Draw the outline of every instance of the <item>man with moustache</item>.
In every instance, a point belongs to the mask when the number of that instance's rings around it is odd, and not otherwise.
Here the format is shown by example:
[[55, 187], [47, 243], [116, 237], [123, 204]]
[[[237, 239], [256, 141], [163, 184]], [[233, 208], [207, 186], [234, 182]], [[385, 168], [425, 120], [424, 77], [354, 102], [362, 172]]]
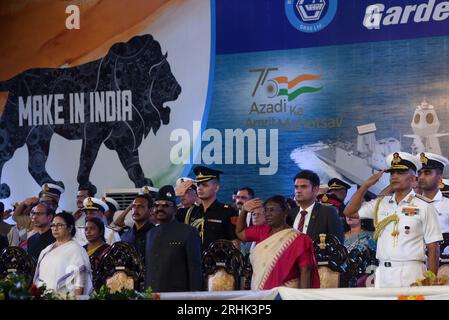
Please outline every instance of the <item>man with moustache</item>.
[[249, 200], [253, 199], [255, 197], [255, 193], [253, 189], [249, 187], [241, 187], [243, 188], [239, 188], [236, 195], [236, 207], [239, 212], [243, 209], [243, 205]]
[[145, 258], [145, 246], [146, 236], [149, 231], [155, 226], [150, 220], [151, 211], [153, 207], [153, 200], [149, 193], [144, 193], [136, 196], [132, 204], [131, 212], [134, 223], [133, 227], [128, 230], [121, 236], [121, 240], [130, 243], [141, 255], [144, 260]]
[[[379, 261], [379, 266], [376, 270], [375, 277], [375, 286], [383, 288], [390, 287], [408, 287], [419, 278], [428, 270], [437, 274], [439, 259], [439, 242], [442, 238], [436, 211], [429, 199], [415, 193], [413, 189], [416, 171], [421, 169], [421, 162], [413, 155], [403, 152], [395, 152], [387, 157], [387, 163], [390, 163], [390, 167], [375, 174], [362, 184], [344, 210], [344, 214], [349, 217], [374, 219], [375, 231], [373, 237], [377, 242], [377, 248], [376, 257]], [[390, 172], [390, 185], [393, 195], [381, 196], [374, 200], [362, 204], [363, 197], [369, 188], [378, 182], [384, 172]]]
[[201, 240], [197, 230], [193, 227], [177, 221], [175, 217], [177, 211], [175, 191], [173, 187], [168, 185], [161, 187], [155, 201], [155, 210], [158, 226], [153, 228], [147, 233], [146, 240], [146, 247], [145, 264], [146, 268], [145, 279], [145, 288], [151, 287], [152, 291], [157, 292], [167, 292], [200, 291], [202, 286], [201, 245]]
[[236, 238], [235, 231], [235, 224], [237, 221], [238, 213], [228, 205], [220, 203], [217, 199], [217, 194], [220, 188], [220, 175], [224, 172], [202, 166], [198, 166], [193, 169], [196, 176], [196, 180], [198, 197], [201, 201], [200, 205], [186, 215], [185, 222], [195, 227], [199, 230], [203, 245], [203, 250], [206, 250], [213, 241], [221, 239], [229, 240], [233, 241], [237, 249], [240, 245]]

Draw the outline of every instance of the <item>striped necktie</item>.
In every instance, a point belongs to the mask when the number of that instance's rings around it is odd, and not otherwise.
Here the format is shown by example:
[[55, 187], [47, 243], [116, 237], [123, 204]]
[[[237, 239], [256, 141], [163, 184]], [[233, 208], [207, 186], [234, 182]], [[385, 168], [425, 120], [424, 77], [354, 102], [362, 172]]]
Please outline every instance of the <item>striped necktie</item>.
[[305, 210], [301, 210], [303, 211], [300, 211], [301, 216], [298, 226], [298, 231], [303, 232], [303, 230], [305, 222], [305, 216], [309, 213]]

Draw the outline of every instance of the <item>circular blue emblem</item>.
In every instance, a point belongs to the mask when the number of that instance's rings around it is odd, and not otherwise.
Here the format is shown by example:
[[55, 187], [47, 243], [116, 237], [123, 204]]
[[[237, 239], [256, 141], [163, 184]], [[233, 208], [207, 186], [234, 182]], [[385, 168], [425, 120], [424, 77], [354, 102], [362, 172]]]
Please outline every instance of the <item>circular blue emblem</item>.
[[285, 0], [285, 13], [291, 25], [301, 32], [311, 33], [320, 31], [329, 25], [336, 15], [338, 0]]

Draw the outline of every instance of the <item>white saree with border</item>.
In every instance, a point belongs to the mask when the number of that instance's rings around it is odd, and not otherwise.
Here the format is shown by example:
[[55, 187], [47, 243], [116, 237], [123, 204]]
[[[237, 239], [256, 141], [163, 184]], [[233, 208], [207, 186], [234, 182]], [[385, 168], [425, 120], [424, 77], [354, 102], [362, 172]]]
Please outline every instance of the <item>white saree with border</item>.
[[61, 245], [56, 247], [55, 243], [48, 246], [40, 253], [33, 282], [39, 287], [45, 284], [47, 289], [53, 290], [57, 293], [74, 293], [75, 288], [83, 288], [83, 295], [89, 295], [92, 290], [92, 273], [89, 258], [85, 249], [73, 240], [71, 240]]

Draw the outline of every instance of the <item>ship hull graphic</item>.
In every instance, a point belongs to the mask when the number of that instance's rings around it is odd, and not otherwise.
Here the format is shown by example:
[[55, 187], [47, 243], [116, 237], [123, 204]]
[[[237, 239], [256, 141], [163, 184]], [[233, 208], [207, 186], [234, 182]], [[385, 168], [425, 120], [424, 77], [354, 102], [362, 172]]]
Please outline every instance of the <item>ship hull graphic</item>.
[[[416, 107], [411, 125], [414, 134], [407, 134], [403, 137], [414, 139], [407, 150], [403, 149], [399, 140], [391, 137], [385, 139], [377, 140], [375, 135], [376, 131], [375, 123], [370, 123], [356, 127], [358, 134], [357, 139], [355, 143], [349, 142], [338, 142], [327, 144], [323, 144], [321, 148], [314, 150], [315, 156], [332, 168], [350, 183], [360, 185], [372, 175], [389, 166], [385, 161], [385, 157], [389, 154], [399, 151], [407, 151], [413, 154], [418, 154], [422, 152], [430, 152], [442, 155], [439, 139], [449, 133], [438, 133], [440, 123], [434, 107], [425, 101]], [[378, 195], [389, 184], [389, 175], [386, 174], [381, 177], [380, 181], [368, 190]]]

